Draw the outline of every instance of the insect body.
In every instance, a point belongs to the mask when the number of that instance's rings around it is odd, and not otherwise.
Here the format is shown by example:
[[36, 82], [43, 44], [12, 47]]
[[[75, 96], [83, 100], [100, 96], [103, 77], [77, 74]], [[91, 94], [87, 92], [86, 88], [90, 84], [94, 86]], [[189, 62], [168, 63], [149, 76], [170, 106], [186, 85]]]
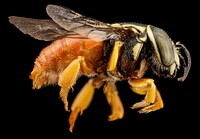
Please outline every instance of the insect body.
[[[70, 128], [68, 129], [72, 132], [77, 116], [85, 110], [89, 105], [96, 89], [103, 87], [104, 93], [111, 108], [111, 113], [108, 119], [111, 121], [123, 118], [124, 113], [124, 109], [117, 90], [115, 83], [119, 81], [127, 81], [129, 84], [132, 91], [141, 95], [146, 95], [143, 100], [132, 105], [131, 109], [140, 109], [138, 113], [147, 113], [158, 110], [164, 106], [163, 100], [152, 78], [143, 78], [148, 69], [160, 77], [169, 78], [176, 78], [180, 81], [184, 81], [190, 71], [191, 61], [190, 54], [184, 45], [179, 42], [175, 43], [171, 40], [165, 31], [151, 25], [147, 25], [136, 23], [115, 23], [111, 24], [101, 22], [96, 20], [79, 14], [65, 7], [54, 5], [48, 5], [46, 9], [48, 14], [52, 20], [46, 20], [12, 16], [9, 17], [9, 21], [24, 33], [29, 35], [37, 39], [47, 41], [52, 41], [52, 43], [41, 51], [35, 62], [34, 67], [30, 75], [33, 82], [33, 89], [39, 89], [44, 86], [48, 85], [57, 84], [60, 86], [60, 97], [64, 104], [65, 110], [68, 111], [68, 104], [67, 97], [69, 92], [73, 87], [80, 76], [88, 76], [89, 80], [80, 91], [72, 104], [70, 109], [71, 111], [69, 119]], [[177, 77], [181, 72], [182, 76]]]

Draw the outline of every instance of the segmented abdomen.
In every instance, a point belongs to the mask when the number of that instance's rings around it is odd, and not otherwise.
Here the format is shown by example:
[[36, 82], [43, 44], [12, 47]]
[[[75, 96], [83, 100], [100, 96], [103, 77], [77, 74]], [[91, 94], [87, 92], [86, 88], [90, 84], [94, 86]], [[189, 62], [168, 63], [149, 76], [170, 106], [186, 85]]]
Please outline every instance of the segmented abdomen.
[[59, 76], [63, 71], [70, 63], [71, 62], [79, 56], [84, 56], [85, 59], [88, 64], [92, 65], [91, 69], [92, 68], [96, 68], [101, 65], [101, 64], [103, 60], [102, 56], [103, 52], [103, 42], [95, 42], [89, 39], [81, 39], [81, 36], [75, 36], [72, 38], [63, 38], [59, 40], [57, 40], [53, 42], [48, 46], [43, 49], [38, 56], [35, 61], [34, 67], [30, 75], [30, 77], [33, 81], [33, 89], [38, 89], [45, 85], [54, 84], [58, 83]]

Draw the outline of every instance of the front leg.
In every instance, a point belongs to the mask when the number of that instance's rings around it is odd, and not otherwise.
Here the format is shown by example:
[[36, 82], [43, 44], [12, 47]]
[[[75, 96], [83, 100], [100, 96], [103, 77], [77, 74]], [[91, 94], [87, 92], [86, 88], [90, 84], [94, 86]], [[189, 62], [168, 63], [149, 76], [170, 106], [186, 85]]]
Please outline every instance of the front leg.
[[129, 84], [131, 85], [132, 92], [133, 91], [138, 94], [145, 95], [145, 99], [139, 102], [134, 104], [131, 108], [134, 109], [141, 108], [143, 109], [139, 110], [139, 113], [149, 113], [149, 112], [158, 110], [164, 106], [163, 101], [160, 95], [159, 91], [158, 91], [153, 79], [145, 78], [143, 78], [139, 79], [133, 79], [129, 80]]
[[148, 65], [146, 60], [144, 59], [142, 59], [140, 63], [140, 65], [139, 69], [135, 70], [133, 74], [132, 73], [131, 78], [138, 79], [138, 78], [142, 78], [143, 77], [145, 73], [148, 68]]

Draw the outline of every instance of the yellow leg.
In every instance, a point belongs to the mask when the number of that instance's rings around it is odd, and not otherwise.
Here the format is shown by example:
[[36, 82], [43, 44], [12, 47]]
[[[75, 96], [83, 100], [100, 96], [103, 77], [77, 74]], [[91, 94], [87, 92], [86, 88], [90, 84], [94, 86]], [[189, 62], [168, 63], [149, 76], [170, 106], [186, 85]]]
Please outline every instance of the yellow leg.
[[114, 45], [113, 51], [112, 51], [110, 59], [109, 58], [108, 66], [107, 70], [111, 72], [115, 70], [117, 63], [120, 49], [123, 44], [124, 43], [120, 41], [116, 41]]
[[134, 109], [141, 108], [143, 109], [139, 110], [139, 113], [149, 113], [149, 112], [158, 110], [164, 106], [162, 99], [158, 90], [157, 89], [153, 79], [148, 79], [145, 78], [141, 79], [135, 79], [129, 80], [129, 84], [131, 85], [132, 92], [133, 91], [138, 94], [145, 95], [145, 99], [139, 102], [134, 104], [131, 108]]
[[69, 122], [70, 126], [69, 131], [72, 132], [73, 130], [74, 125], [79, 113], [82, 114], [82, 113], [89, 105], [92, 99], [94, 94], [95, 88], [93, 85], [93, 79], [90, 79], [81, 90], [76, 97], [71, 106], [71, 111], [72, 111], [69, 117]]
[[60, 93], [61, 100], [63, 101], [65, 108], [66, 111], [70, 111], [68, 109], [68, 103], [67, 98], [69, 90], [70, 90], [75, 83], [80, 73], [80, 64], [83, 59], [83, 57], [78, 57], [78, 58], [72, 61], [68, 67], [64, 70], [60, 76], [58, 83], [58, 84], [61, 88]]
[[131, 77], [132, 78], [137, 79], [143, 77], [143, 74], [144, 76], [146, 69], [147, 71], [148, 66], [147, 68], [147, 63], [145, 59], [144, 59], [140, 62], [140, 66], [139, 69], [135, 70]]
[[121, 101], [119, 95], [118, 97], [118, 92], [115, 85], [115, 82], [106, 82], [106, 84], [104, 86], [104, 92], [106, 96], [108, 102], [111, 107], [111, 116], [110, 114], [108, 120], [111, 121], [112, 121], [123, 118], [124, 114], [124, 110], [123, 105]]

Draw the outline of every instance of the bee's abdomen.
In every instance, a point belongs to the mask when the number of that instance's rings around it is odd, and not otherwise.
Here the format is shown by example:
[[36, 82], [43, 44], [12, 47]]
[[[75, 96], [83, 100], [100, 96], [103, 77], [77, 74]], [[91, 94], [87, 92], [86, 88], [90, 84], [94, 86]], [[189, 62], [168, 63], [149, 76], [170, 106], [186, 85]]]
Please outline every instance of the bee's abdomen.
[[34, 67], [30, 75], [30, 77], [33, 81], [33, 88], [39, 89], [40, 88], [44, 85], [55, 84], [57, 84], [59, 77], [59, 76], [68, 65], [75, 59], [79, 56], [84, 56], [86, 60], [90, 62], [91, 64], [92, 65], [97, 66], [98, 62], [102, 59], [102, 47], [103, 43], [101, 42], [95, 42], [89, 39], [80, 39], [76, 38], [64, 38], [53, 42], [42, 50], [39, 55], [35, 61]]

